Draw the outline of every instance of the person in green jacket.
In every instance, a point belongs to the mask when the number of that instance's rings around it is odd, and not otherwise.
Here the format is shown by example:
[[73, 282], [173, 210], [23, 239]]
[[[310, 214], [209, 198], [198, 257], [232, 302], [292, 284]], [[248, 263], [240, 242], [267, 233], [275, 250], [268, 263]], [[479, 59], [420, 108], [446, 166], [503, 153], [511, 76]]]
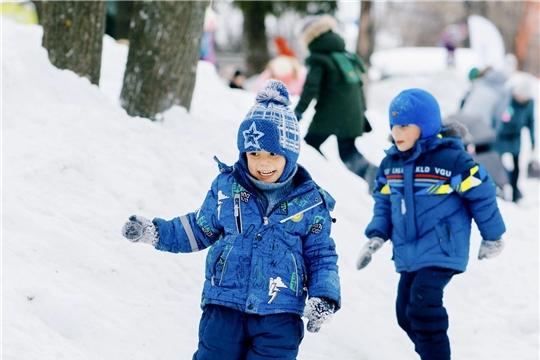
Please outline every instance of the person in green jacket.
[[349, 170], [367, 181], [370, 194], [373, 188], [375, 176], [378, 168], [367, 160], [358, 150], [355, 145], [355, 139], [372, 129], [364, 114], [366, 107], [361, 74], [365, 72], [364, 66], [358, 56], [346, 51], [344, 39], [334, 31], [337, 25], [336, 19], [328, 15], [323, 15], [314, 18], [307, 22], [302, 31], [302, 41], [309, 50], [310, 54], [306, 61], [308, 71], [302, 93], [295, 109], [295, 114], [299, 121], [313, 99], [316, 99], [315, 114], [304, 138], [307, 144], [313, 147], [321, 153], [320, 147], [332, 134], [337, 137], [339, 156]]

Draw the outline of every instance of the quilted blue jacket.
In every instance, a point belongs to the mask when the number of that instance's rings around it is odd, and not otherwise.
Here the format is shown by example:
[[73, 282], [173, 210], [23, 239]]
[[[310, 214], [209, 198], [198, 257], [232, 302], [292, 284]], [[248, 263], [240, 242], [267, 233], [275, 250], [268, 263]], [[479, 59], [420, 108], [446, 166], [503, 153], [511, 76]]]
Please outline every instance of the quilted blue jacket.
[[498, 240], [505, 231], [505, 226], [496, 201], [496, 187], [488, 174], [482, 166], [475, 163], [464, 149], [460, 137], [441, 138], [437, 136], [423, 140], [418, 140], [413, 148], [406, 152], [401, 152], [394, 146], [387, 151], [378, 171], [376, 188], [373, 196], [375, 200], [373, 217], [365, 232], [368, 239], [377, 236], [386, 240], [391, 239], [393, 246], [393, 258], [397, 272], [412, 272], [426, 267], [435, 266], [453, 269], [464, 272], [468, 263], [472, 219], [473, 217], [484, 240]]
[[205, 280], [202, 296], [201, 307], [207, 304], [215, 304], [229, 307], [248, 313], [263, 315], [287, 312], [302, 315], [307, 295], [311, 297], [324, 297], [335, 301], [337, 310], [340, 306], [340, 285], [335, 244], [330, 235], [332, 220], [329, 211], [333, 210], [335, 201], [329, 194], [315, 184], [308, 172], [300, 165], [294, 179], [295, 189], [267, 214], [259, 192], [247, 178], [239, 163], [232, 167], [219, 163], [221, 174], [214, 180], [200, 209], [169, 221], [157, 218], [153, 220], [158, 228], [160, 239], [155, 249], [176, 253], [180, 252], [187, 253], [209, 248], [206, 260]]

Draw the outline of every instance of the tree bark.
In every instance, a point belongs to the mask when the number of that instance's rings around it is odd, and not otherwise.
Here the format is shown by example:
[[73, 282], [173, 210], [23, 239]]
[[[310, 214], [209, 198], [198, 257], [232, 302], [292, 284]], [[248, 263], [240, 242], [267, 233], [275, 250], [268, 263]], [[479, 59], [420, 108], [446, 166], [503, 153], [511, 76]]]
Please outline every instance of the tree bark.
[[133, 15], [134, 1], [128, 1], [124, 0], [117, 2], [116, 27], [116, 34], [115, 39], [119, 40], [120, 39], [128, 39], [129, 37], [130, 26], [131, 20]]
[[248, 76], [261, 73], [265, 68], [270, 59], [267, 42], [265, 22], [265, 5], [258, 1], [250, 1], [242, 6], [244, 21], [243, 32], [246, 57], [246, 72]]
[[69, 69], [81, 76], [88, 78], [92, 84], [99, 84], [103, 38], [105, 27], [105, 1], [46, 1], [42, 3], [43, 47], [47, 49], [51, 63], [59, 69]]
[[357, 47], [357, 53], [364, 63], [368, 66], [370, 65], [370, 57], [373, 53], [375, 41], [375, 29], [374, 22], [373, 18], [371, 14], [371, 10], [372, 2], [368, 0], [361, 0], [361, 10], [359, 28], [358, 42]]
[[194, 88], [198, 60], [200, 55], [200, 47], [203, 30], [204, 14], [207, 1], [137, 1], [134, 5], [134, 16], [132, 20], [133, 26], [129, 35], [130, 45], [121, 95], [121, 104], [129, 115], [145, 117], [155, 119], [156, 115], [175, 105], [183, 106], [189, 111]]

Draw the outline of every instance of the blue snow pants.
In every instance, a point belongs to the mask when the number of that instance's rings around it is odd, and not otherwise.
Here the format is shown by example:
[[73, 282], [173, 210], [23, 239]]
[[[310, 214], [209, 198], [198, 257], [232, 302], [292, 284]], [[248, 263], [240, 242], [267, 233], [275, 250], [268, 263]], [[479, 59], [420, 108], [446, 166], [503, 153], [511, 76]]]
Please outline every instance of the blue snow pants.
[[398, 286], [398, 291], [396, 303], [396, 313], [399, 326], [404, 330], [415, 345], [415, 350], [420, 356], [422, 360], [449, 360], [451, 351], [447, 332], [449, 323], [446, 310], [443, 306], [443, 290], [452, 278], [459, 271], [435, 267], [429, 267], [413, 272], [402, 272]]
[[199, 338], [198, 349], [193, 356], [193, 360], [244, 360], [277, 359], [292, 360], [296, 359], [299, 350], [299, 346], [304, 336], [304, 325], [300, 316], [292, 313], [284, 313], [261, 316], [254, 314], [249, 314], [227, 307], [215, 305], [205, 305], [199, 326]]

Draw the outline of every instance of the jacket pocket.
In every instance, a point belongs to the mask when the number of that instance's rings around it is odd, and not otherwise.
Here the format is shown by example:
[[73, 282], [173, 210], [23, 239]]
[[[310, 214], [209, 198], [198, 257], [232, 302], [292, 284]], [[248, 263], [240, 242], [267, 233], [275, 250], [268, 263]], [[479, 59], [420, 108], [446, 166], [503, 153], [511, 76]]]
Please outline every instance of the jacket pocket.
[[221, 286], [227, 267], [228, 259], [234, 247], [233, 245], [227, 245], [223, 250], [223, 251], [218, 258], [214, 265], [214, 272], [211, 278], [211, 282], [213, 286], [216, 285]]
[[455, 246], [455, 242], [453, 238], [450, 226], [447, 222], [443, 222], [436, 225], [435, 227], [437, 239], [442, 250], [446, 255], [451, 256], [455, 256], [456, 252]]
[[294, 270], [291, 276], [290, 289], [294, 291], [296, 296], [301, 296], [307, 289], [307, 274], [305, 270], [305, 266], [303, 260], [297, 258], [293, 252], [290, 253], [294, 266]]

